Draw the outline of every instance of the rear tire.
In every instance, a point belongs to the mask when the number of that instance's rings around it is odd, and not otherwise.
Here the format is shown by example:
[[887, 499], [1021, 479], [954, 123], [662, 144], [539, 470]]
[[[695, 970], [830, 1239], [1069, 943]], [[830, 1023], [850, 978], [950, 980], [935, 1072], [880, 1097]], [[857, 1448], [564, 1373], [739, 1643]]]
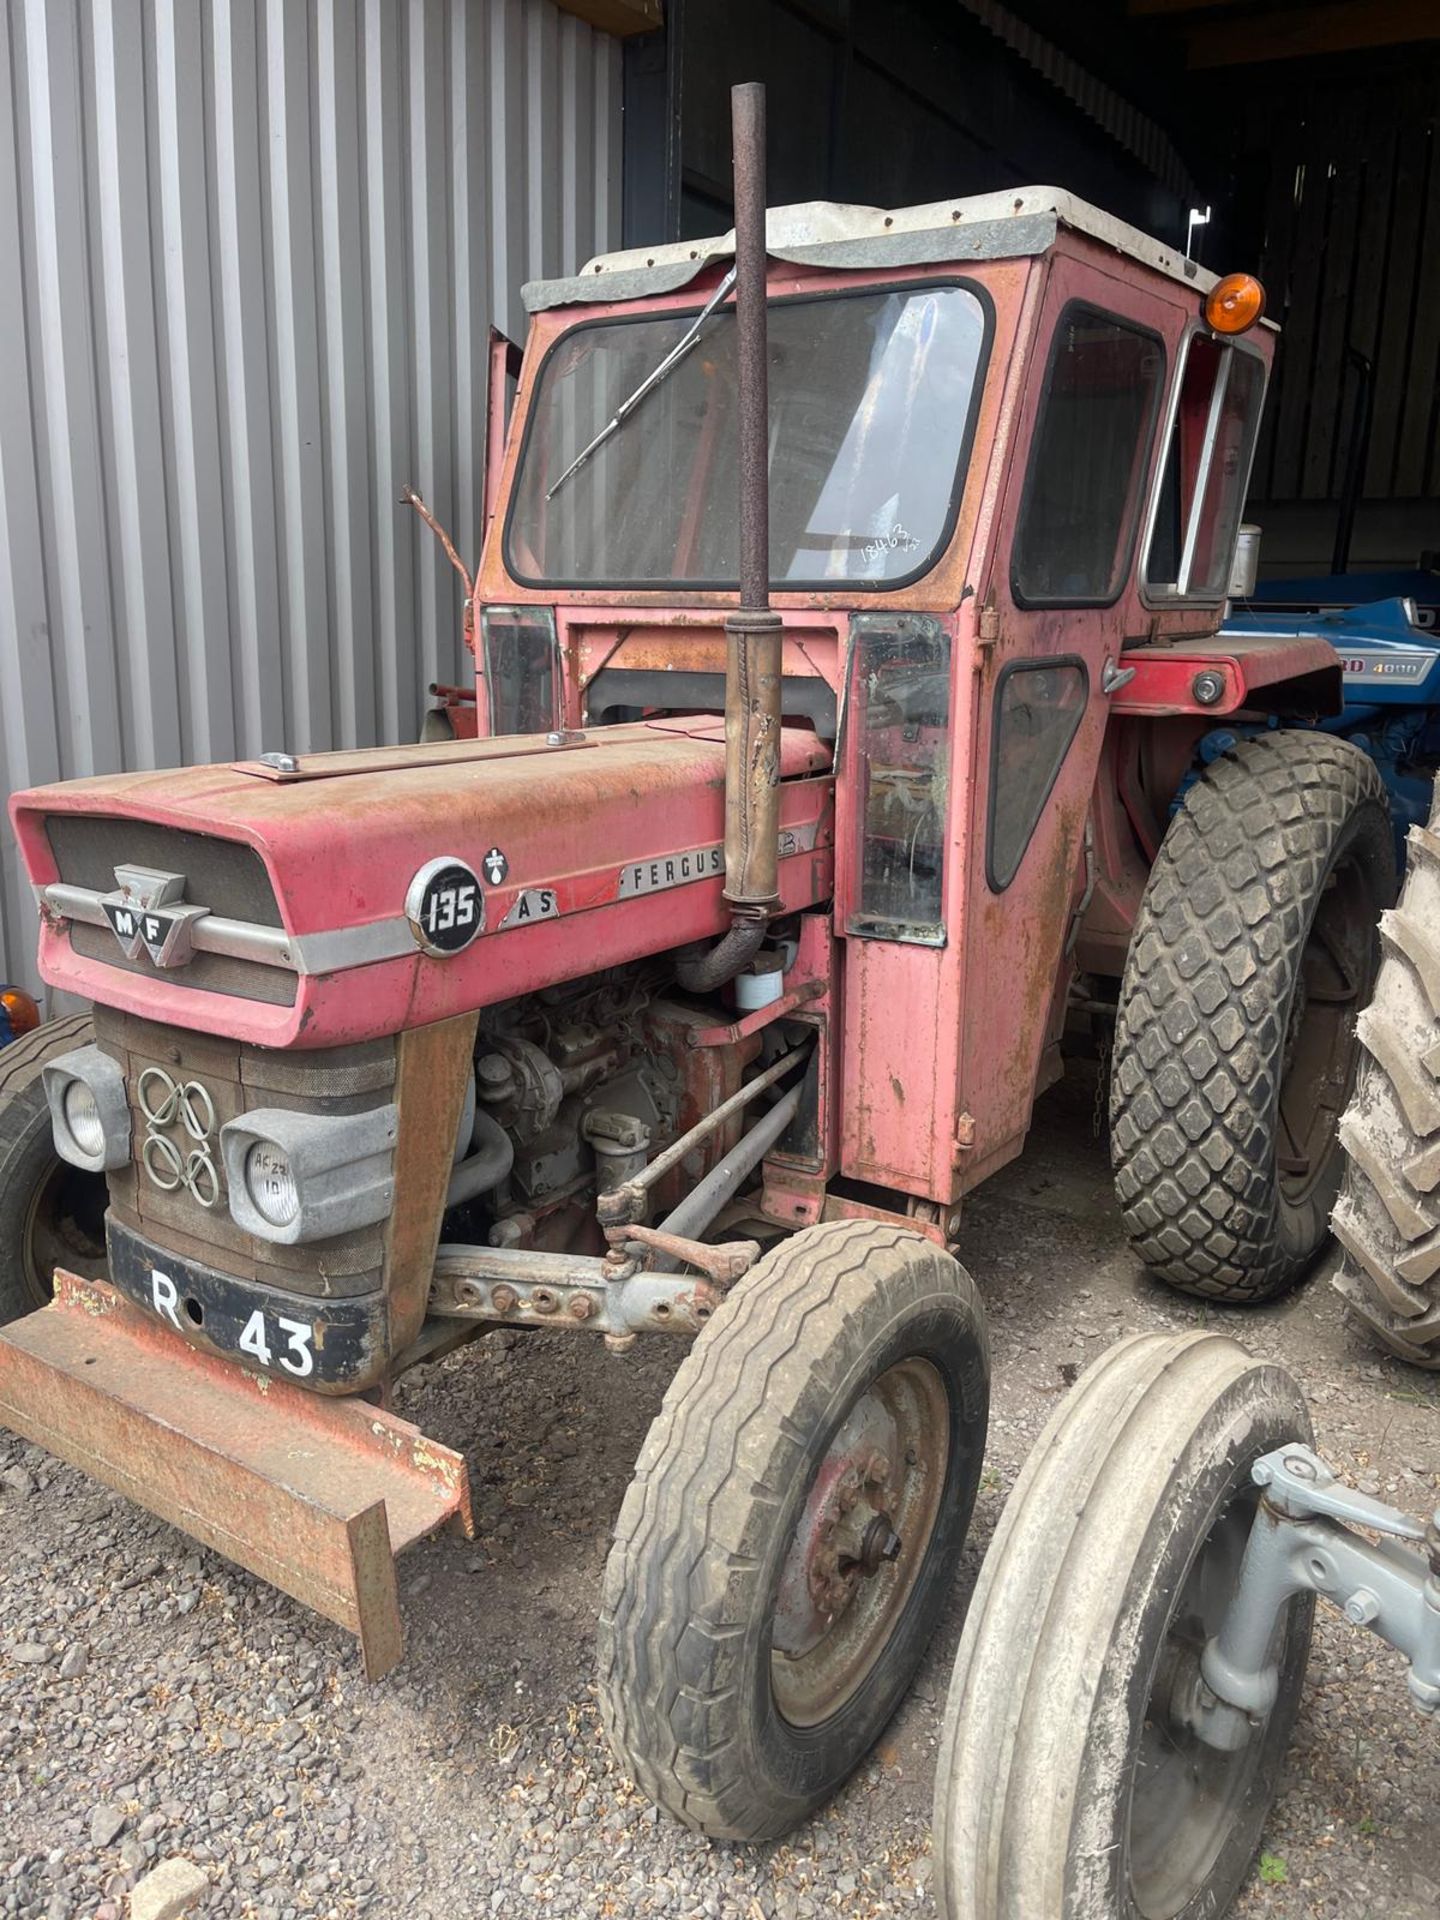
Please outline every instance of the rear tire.
[[1353, 1100], [1341, 1124], [1340, 1139], [1347, 1156], [1344, 1187], [1332, 1223], [1346, 1256], [1333, 1282], [1372, 1339], [1391, 1352], [1424, 1369], [1440, 1369], [1440, 1047], [1440, 808], [1437, 803], [1428, 829], [1411, 829], [1405, 882], [1398, 905], [1380, 920], [1384, 951], [1373, 1000], [1358, 1024], [1364, 1055]]
[[71, 1167], [56, 1154], [41, 1070], [48, 1060], [93, 1040], [90, 1015], [78, 1014], [45, 1024], [0, 1051], [0, 1325], [38, 1308], [51, 1297], [54, 1266], [63, 1265], [85, 1278], [104, 1278], [106, 1267], [103, 1222], [107, 1200], [105, 1176]]
[[1183, 1292], [1245, 1305], [1272, 1299], [1297, 1282], [1324, 1243], [1343, 1168], [1336, 1127], [1354, 1083], [1358, 1052], [1353, 1023], [1369, 997], [1380, 955], [1376, 921], [1394, 892], [1394, 854], [1384, 790], [1373, 761], [1348, 742], [1316, 732], [1277, 731], [1245, 741], [1215, 761], [1187, 792], [1157, 856], [1132, 936], [1119, 1005], [1111, 1087], [1111, 1142], [1117, 1194], [1133, 1247], [1152, 1272]]
[[646, 1793], [681, 1822], [715, 1839], [758, 1841], [779, 1837], [829, 1798], [874, 1743], [911, 1681], [951, 1587], [979, 1482], [988, 1407], [988, 1354], [982, 1307], [971, 1279], [948, 1254], [913, 1232], [856, 1220], [809, 1227], [768, 1254], [733, 1288], [680, 1367], [645, 1443], [620, 1515], [605, 1576], [599, 1635], [600, 1703], [618, 1758]]
[[1313, 1597], [1294, 1599], [1282, 1616], [1278, 1700], [1252, 1740], [1237, 1753], [1221, 1753], [1199, 1741], [1180, 1711], [1206, 1638], [1215, 1632], [1233, 1590], [1258, 1497], [1249, 1468], [1267, 1450], [1312, 1436], [1303, 1396], [1286, 1371], [1256, 1362], [1222, 1336], [1139, 1334], [1104, 1353], [1052, 1417], [1021, 1473], [984, 1561], [955, 1664], [940, 1743], [934, 1824], [937, 1908], [949, 1920], [1208, 1920], [1227, 1911], [1253, 1860], [1298, 1709], [1313, 1620]]

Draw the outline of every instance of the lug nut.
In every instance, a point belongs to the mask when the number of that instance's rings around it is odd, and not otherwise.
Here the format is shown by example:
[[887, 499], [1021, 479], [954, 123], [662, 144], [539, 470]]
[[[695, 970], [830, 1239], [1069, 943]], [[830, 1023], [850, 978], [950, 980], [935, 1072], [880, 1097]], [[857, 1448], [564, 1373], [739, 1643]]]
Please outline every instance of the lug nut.
[[508, 1314], [514, 1310], [518, 1302], [518, 1295], [512, 1287], [506, 1284], [500, 1284], [493, 1288], [490, 1298], [492, 1309], [501, 1314]]
[[568, 1308], [570, 1315], [578, 1321], [586, 1321], [596, 1313], [596, 1302], [590, 1294], [580, 1293], [571, 1297]]
[[1192, 680], [1192, 696], [1199, 705], [1207, 707], [1216, 705], [1223, 697], [1226, 686], [1225, 676], [1220, 670], [1206, 668], [1196, 673]]

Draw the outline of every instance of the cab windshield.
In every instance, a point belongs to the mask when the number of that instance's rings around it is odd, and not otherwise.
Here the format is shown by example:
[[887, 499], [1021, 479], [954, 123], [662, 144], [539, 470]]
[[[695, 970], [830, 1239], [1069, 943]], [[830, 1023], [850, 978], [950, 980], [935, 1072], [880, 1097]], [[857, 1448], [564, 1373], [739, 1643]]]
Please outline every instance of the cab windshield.
[[[847, 581], [879, 589], [912, 579], [931, 567], [953, 524], [987, 341], [986, 307], [969, 286], [929, 284], [772, 301], [768, 315], [771, 573], [775, 587], [821, 587]], [[563, 336], [547, 355], [537, 383], [506, 532], [506, 560], [512, 577], [531, 585], [736, 587], [738, 577], [737, 398], [733, 307], [725, 306], [708, 319], [696, 344], [562, 487], [559, 478], [693, 324], [697, 309], [582, 325]]]

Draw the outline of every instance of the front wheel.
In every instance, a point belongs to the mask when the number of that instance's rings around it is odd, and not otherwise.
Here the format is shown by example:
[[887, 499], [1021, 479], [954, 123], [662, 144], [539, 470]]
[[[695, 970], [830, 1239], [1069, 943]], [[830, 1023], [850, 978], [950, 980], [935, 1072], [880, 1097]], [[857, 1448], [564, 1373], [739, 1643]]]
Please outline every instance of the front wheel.
[[1191, 1711], [1200, 1689], [1200, 1653], [1218, 1629], [1235, 1588], [1258, 1497], [1249, 1469], [1268, 1450], [1312, 1436], [1301, 1391], [1285, 1370], [1256, 1362], [1223, 1336], [1141, 1334], [1110, 1348], [1087, 1372], [1044, 1430], [1016, 1484], [982, 1568], [955, 1665], [942, 1732], [934, 1814], [938, 1910], [948, 1920], [1207, 1920], [1224, 1913], [1250, 1870], [1298, 1709], [1313, 1622], [1313, 1597], [1293, 1598], [1276, 1624], [1277, 1702], [1238, 1752], [1206, 1744]]
[[812, 1226], [771, 1252], [736, 1285], [679, 1368], [646, 1441], [620, 1515], [604, 1581], [599, 1639], [601, 1708], [616, 1753], [642, 1789], [685, 1824], [714, 1838], [753, 1841], [779, 1837], [826, 1800], [870, 1749], [908, 1686], [948, 1594], [973, 1508], [983, 1454], [988, 1405], [988, 1352], [982, 1309], [972, 1280], [948, 1253], [909, 1231], [858, 1220]]
[[87, 1279], [103, 1277], [106, 1271], [104, 1224], [107, 1195], [105, 1176], [71, 1167], [56, 1154], [41, 1070], [48, 1060], [87, 1043], [93, 1036], [89, 1014], [77, 1014], [46, 1024], [0, 1050], [0, 1325], [44, 1305], [51, 1295], [55, 1266], [63, 1266]]

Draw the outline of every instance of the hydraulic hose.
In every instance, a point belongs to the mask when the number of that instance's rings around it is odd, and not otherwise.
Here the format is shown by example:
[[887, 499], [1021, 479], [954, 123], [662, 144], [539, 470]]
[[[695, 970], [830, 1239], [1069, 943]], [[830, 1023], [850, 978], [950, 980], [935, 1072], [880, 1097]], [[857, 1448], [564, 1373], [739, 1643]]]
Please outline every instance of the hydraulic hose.
[[489, 1191], [509, 1174], [514, 1161], [514, 1146], [508, 1134], [493, 1117], [482, 1110], [475, 1115], [475, 1136], [484, 1142], [479, 1150], [459, 1163], [452, 1172], [445, 1200], [446, 1210]]
[[765, 936], [767, 920], [763, 917], [748, 921], [735, 920], [729, 930], [714, 947], [701, 954], [688, 954], [678, 959], [675, 970], [678, 982], [685, 991], [701, 995], [713, 992], [743, 970], [757, 954]]

